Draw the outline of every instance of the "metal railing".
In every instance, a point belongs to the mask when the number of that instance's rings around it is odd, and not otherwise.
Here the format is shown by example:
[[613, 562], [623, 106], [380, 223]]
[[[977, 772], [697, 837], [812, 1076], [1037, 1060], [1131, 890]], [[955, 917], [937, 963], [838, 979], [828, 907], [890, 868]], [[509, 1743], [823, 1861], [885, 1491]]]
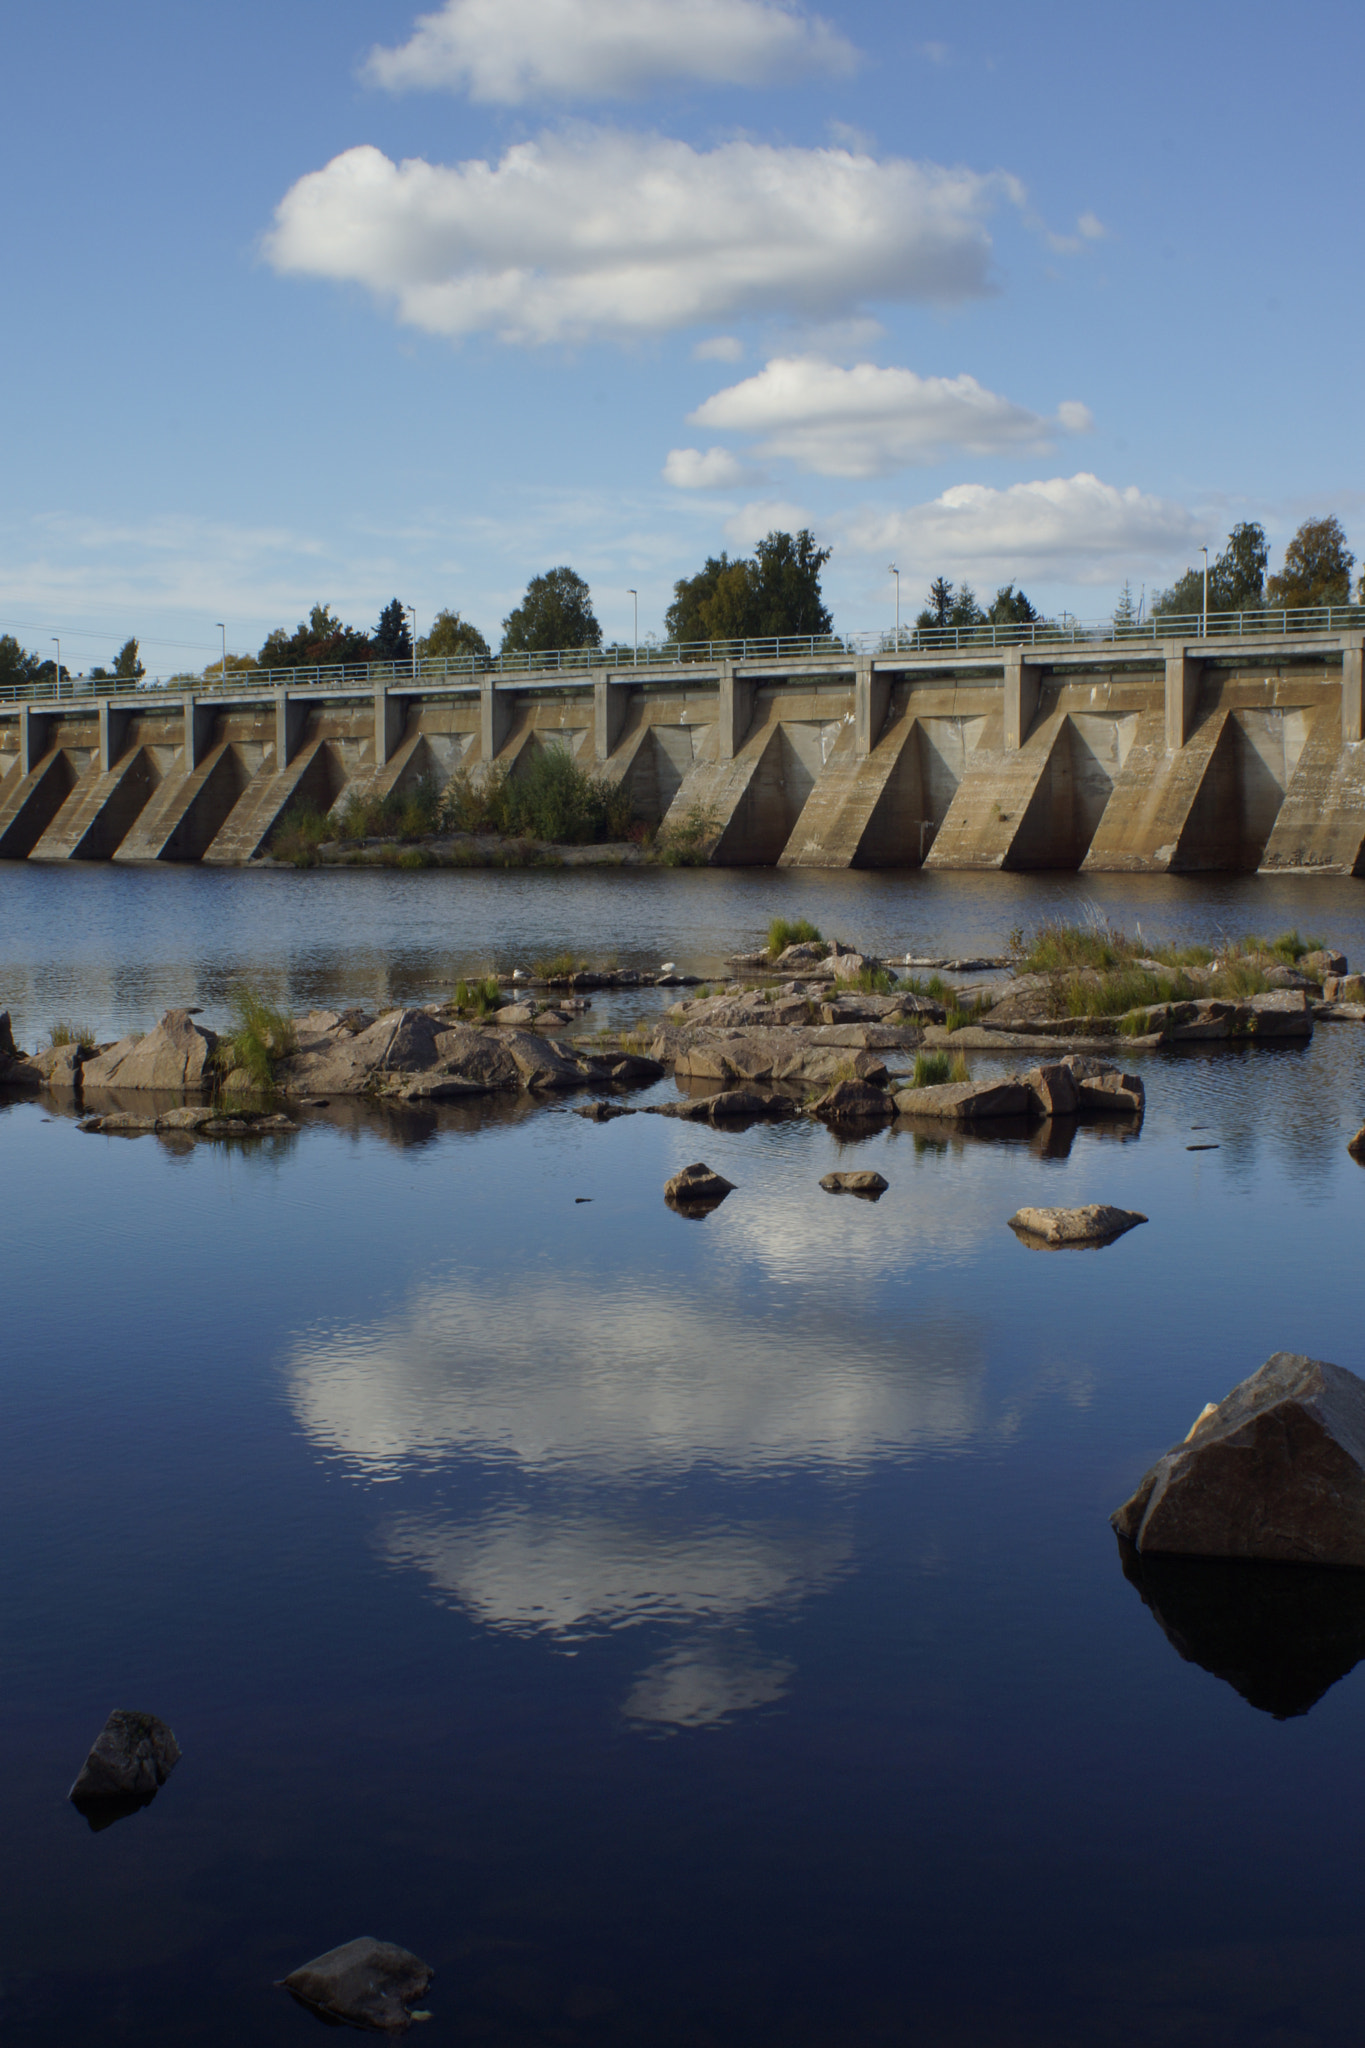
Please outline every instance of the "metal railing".
[[538, 652], [417, 658], [411, 662], [344, 663], [271, 668], [241, 668], [145, 679], [133, 686], [116, 678], [65, 677], [20, 685], [0, 685], [0, 703], [91, 703], [107, 697], [255, 697], [281, 688], [325, 694], [367, 693], [378, 688], [475, 689], [487, 678], [571, 683], [600, 673], [735, 663], [829, 662], [830, 666], [899, 654], [977, 654], [1020, 647], [1155, 645], [1167, 639], [1215, 641], [1365, 630], [1365, 605], [1151, 617], [1143, 621], [1082, 621], [1069, 616], [1023, 623], [904, 628], [900, 631], [689, 642], [647, 642], [639, 647], [615, 645]]

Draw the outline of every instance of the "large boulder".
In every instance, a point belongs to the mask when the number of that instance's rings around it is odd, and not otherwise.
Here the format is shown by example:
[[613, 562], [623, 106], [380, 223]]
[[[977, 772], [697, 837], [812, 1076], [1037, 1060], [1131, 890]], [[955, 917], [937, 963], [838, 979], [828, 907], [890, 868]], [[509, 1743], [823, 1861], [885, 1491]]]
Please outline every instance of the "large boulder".
[[414, 1954], [396, 1945], [362, 1936], [321, 1955], [279, 1980], [295, 1999], [333, 2024], [344, 2024], [361, 2030], [403, 2033], [410, 2027], [414, 2002], [426, 1992], [434, 1971]]
[[80, 1808], [103, 1801], [140, 1800], [152, 1796], [166, 1780], [182, 1753], [170, 1727], [153, 1715], [125, 1710], [114, 1710], [99, 1733], [67, 1797]]
[[845, 1079], [839, 1082], [813, 1104], [813, 1114], [825, 1122], [838, 1125], [864, 1125], [890, 1121], [896, 1115], [896, 1105], [889, 1092], [866, 1081]]
[[1206, 1407], [1187, 1436], [1149, 1471], [1132, 1497], [1111, 1517], [1114, 1528], [1140, 1551], [1365, 1568], [1365, 1382], [1343, 1368], [1297, 1354], [1278, 1352], [1220, 1403]]
[[[828, 1043], [810, 1029], [788, 1028], [758, 1029], [730, 1032], [680, 1032], [675, 1038], [672, 1028], [660, 1029], [650, 1050], [657, 1059], [673, 1058], [677, 1077], [726, 1083], [785, 1082], [830, 1086], [838, 1079], [878, 1080], [885, 1077], [886, 1065], [877, 1052]], [[874, 1028], [853, 1026], [852, 1032]]]
[[16, 1045], [13, 1036], [9, 1011], [0, 1011], [0, 1087], [37, 1091], [44, 1083], [44, 1076], [36, 1064], [28, 1060]]
[[1008, 1221], [1023, 1241], [1033, 1246], [1052, 1248], [1084, 1247], [1105, 1245], [1148, 1219], [1139, 1212], [1129, 1212], [1108, 1204], [1088, 1204], [1070, 1208], [1022, 1207]]
[[1089, 1113], [1113, 1113], [1143, 1115], [1145, 1110], [1145, 1088], [1139, 1077], [1123, 1073], [1113, 1064], [1092, 1056], [1069, 1053], [1058, 1063], [1070, 1071], [1077, 1086], [1080, 1110]]
[[1065, 1061], [1039, 1065], [1025, 1073], [1021, 1078], [1041, 1113], [1048, 1117], [1071, 1116], [1077, 1114], [1080, 1106], [1080, 1089], [1074, 1073]]
[[894, 1097], [895, 1110], [900, 1115], [929, 1117], [959, 1123], [971, 1123], [1000, 1118], [1023, 1118], [1037, 1113], [1037, 1106], [1031, 1090], [1021, 1079], [1011, 1078], [948, 1083], [901, 1090]]
[[1328, 976], [1341, 977], [1347, 975], [1348, 965], [1346, 955], [1333, 949], [1323, 948], [1304, 954], [1297, 963], [1299, 972], [1315, 982], [1323, 983]]
[[42, 1085], [56, 1093], [76, 1093], [81, 1088], [82, 1068], [97, 1056], [95, 1047], [73, 1043], [52, 1046], [34, 1055], [28, 1063], [41, 1077]]
[[214, 1081], [214, 1055], [218, 1042], [216, 1034], [194, 1022], [197, 1013], [187, 1008], [168, 1011], [157, 1026], [140, 1037], [126, 1038], [85, 1063], [80, 1073], [83, 1089], [156, 1090], [196, 1092], [210, 1089]]

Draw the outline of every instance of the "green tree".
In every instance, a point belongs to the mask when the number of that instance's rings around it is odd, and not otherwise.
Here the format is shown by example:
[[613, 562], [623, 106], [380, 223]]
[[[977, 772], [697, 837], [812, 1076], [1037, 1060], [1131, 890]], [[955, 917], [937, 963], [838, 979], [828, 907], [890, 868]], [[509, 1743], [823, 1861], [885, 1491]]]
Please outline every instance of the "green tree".
[[601, 628], [593, 612], [589, 585], [569, 566], [561, 566], [530, 579], [522, 602], [503, 621], [502, 652], [536, 652], [601, 646]]
[[774, 529], [756, 545], [754, 558], [710, 557], [697, 575], [674, 583], [674, 601], [664, 617], [668, 638], [682, 642], [829, 635], [833, 621], [821, 595], [820, 574], [832, 551], [818, 547], [809, 528], [794, 534]]
[[381, 612], [376, 632], [372, 640], [372, 658], [378, 661], [408, 663], [412, 660], [413, 647], [407, 614], [400, 600], [395, 597]]
[[482, 633], [471, 623], [462, 619], [458, 612], [443, 608], [437, 613], [430, 632], [418, 640], [417, 651], [421, 658], [452, 659], [470, 656], [489, 657], [490, 649]]
[[0, 690], [29, 687], [38, 677], [42, 664], [38, 653], [26, 651], [15, 637], [7, 633], [0, 636]]
[[[1208, 565], [1208, 608], [1211, 613], [1234, 613], [1261, 609], [1266, 602], [1264, 578], [1268, 555], [1265, 533], [1259, 522], [1241, 522], [1231, 530], [1226, 548]], [[1170, 588], [1156, 595], [1151, 611], [1155, 617], [1190, 616], [1202, 613], [1204, 599], [1202, 566], [1188, 570]]]
[[1126, 579], [1119, 599], [1112, 616], [1112, 621], [1116, 636], [1132, 631], [1137, 625], [1137, 608], [1132, 597], [1130, 582]]
[[987, 621], [996, 625], [1020, 625], [1035, 623], [1040, 616], [1024, 592], [1011, 582], [997, 588], [995, 597], [986, 615]]
[[1320, 519], [1304, 521], [1287, 546], [1282, 571], [1269, 579], [1266, 592], [1268, 604], [1275, 609], [1349, 604], [1354, 556], [1346, 545], [1346, 536], [1334, 514]]
[[924, 607], [915, 619], [916, 627], [925, 629], [946, 627], [950, 623], [954, 597], [954, 584], [948, 579], [940, 575], [931, 584]]
[[145, 667], [140, 658], [139, 641], [131, 636], [123, 645], [115, 656], [112, 674], [116, 680], [134, 683], [140, 681], [146, 673]]
[[369, 636], [344, 625], [325, 602], [313, 605], [308, 622], [300, 623], [291, 636], [282, 628], [276, 629], [268, 636], [260, 651], [259, 665], [266, 668], [367, 662], [372, 656]]

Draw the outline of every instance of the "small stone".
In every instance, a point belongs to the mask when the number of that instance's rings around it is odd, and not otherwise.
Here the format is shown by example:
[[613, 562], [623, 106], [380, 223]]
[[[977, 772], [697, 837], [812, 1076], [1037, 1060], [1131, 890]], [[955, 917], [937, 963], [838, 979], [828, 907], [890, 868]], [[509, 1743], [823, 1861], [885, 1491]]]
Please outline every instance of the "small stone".
[[411, 2023], [413, 2003], [424, 1994], [435, 1973], [421, 1959], [401, 1947], [369, 1937], [359, 1937], [321, 1955], [287, 1975], [280, 1983], [296, 2000], [324, 2018], [370, 2031], [406, 2032]]
[[1091, 1204], [1070, 1208], [1021, 1208], [1008, 1222], [1022, 1239], [1036, 1247], [1064, 1248], [1107, 1244], [1148, 1219], [1140, 1212], [1129, 1212], [1106, 1204]]
[[831, 1172], [822, 1178], [819, 1184], [823, 1190], [833, 1193], [848, 1193], [875, 1201], [890, 1185], [880, 1173], [868, 1170]]
[[80, 1808], [103, 1801], [138, 1800], [152, 1796], [165, 1781], [182, 1753], [170, 1727], [153, 1715], [118, 1709], [109, 1715], [67, 1797]]
[[600, 1100], [596, 1100], [588, 1104], [576, 1107], [572, 1113], [587, 1120], [599, 1123], [604, 1123], [623, 1117], [635, 1114], [635, 1110], [624, 1105]]
[[684, 1168], [665, 1183], [665, 1198], [670, 1204], [681, 1209], [701, 1210], [717, 1206], [733, 1189], [733, 1184], [700, 1161]]

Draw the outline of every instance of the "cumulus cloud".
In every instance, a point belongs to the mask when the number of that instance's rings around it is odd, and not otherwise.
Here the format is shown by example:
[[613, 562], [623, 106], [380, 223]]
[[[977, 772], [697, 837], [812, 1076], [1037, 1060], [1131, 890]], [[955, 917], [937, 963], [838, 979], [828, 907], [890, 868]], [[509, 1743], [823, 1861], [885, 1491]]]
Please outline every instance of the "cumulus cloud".
[[1055, 433], [1085, 431], [1091, 424], [1090, 412], [1078, 402], [1068, 400], [1051, 420], [986, 389], [971, 376], [923, 378], [906, 368], [882, 368], [866, 362], [847, 369], [817, 355], [774, 358], [759, 373], [710, 397], [690, 417], [691, 423], [711, 429], [758, 436], [756, 453], [766, 458], [792, 461], [799, 469], [823, 475], [862, 478], [888, 473], [909, 464], [935, 462], [948, 453], [977, 455], [1036, 453], [1047, 448]]
[[733, 453], [721, 447], [712, 447], [704, 451], [692, 448], [675, 449], [669, 452], [662, 473], [665, 481], [679, 489], [722, 489], [740, 486], [752, 480], [751, 474]]
[[485, 330], [522, 344], [595, 337], [621, 339], [746, 316], [780, 313], [805, 319], [838, 318], [873, 300], [952, 304], [988, 291], [991, 244], [985, 221], [994, 206], [1023, 197], [1012, 179], [899, 159], [880, 160], [834, 148], [807, 149], [731, 141], [706, 152], [670, 138], [585, 127], [516, 144], [497, 162], [476, 159], [454, 166], [392, 161], [372, 145], [352, 148], [298, 181], [280, 203], [264, 251], [278, 272], [358, 284], [394, 304], [403, 323], [450, 338]]
[[366, 66], [370, 78], [390, 89], [447, 89], [467, 92], [474, 100], [516, 105], [532, 99], [627, 99], [659, 86], [681, 83], [754, 86], [787, 82], [809, 75], [848, 75], [858, 64], [855, 48], [825, 21], [773, 0], [451, 0], [438, 12], [420, 17], [411, 38], [397, 49], [375, 48]]
[[1118, 488], [1084, 472], [1071, 477], [1021, 483], [1003, 489], [969, 484], [954, 487], [929, 503], [904, 509], [868, 509], [847, 517], [840, 534], [846, 546], [861, 553], [896, 556], [926, 572], [1056, 576], [1083, 583], [1103, 583], [1138, 568], [1162, 568], [1186, 554], [1204, 529], [1186, 507], [1132, 487]]

